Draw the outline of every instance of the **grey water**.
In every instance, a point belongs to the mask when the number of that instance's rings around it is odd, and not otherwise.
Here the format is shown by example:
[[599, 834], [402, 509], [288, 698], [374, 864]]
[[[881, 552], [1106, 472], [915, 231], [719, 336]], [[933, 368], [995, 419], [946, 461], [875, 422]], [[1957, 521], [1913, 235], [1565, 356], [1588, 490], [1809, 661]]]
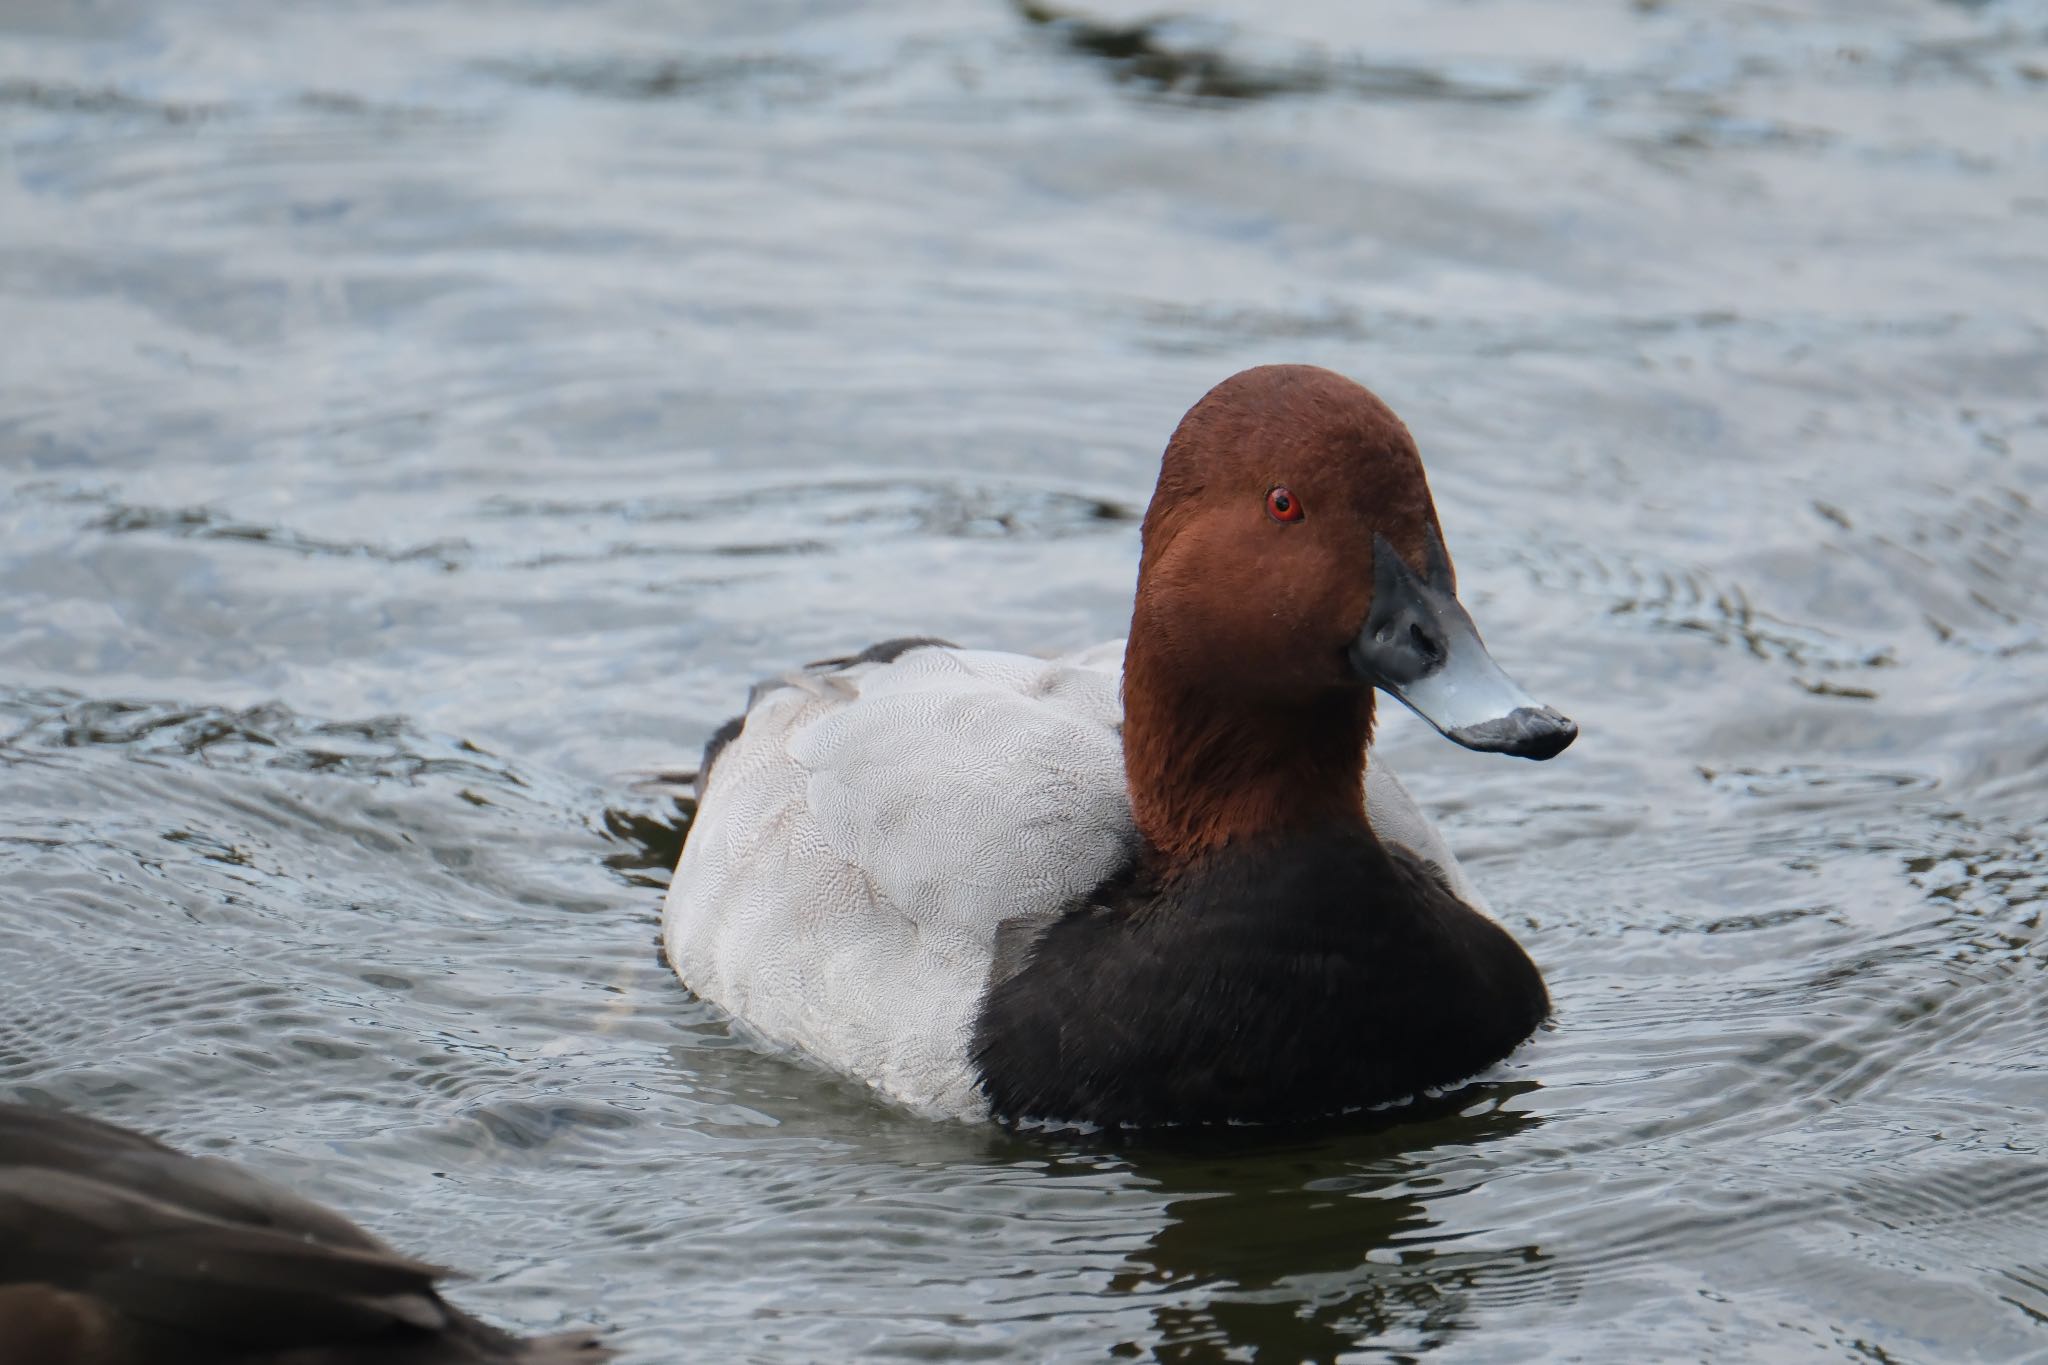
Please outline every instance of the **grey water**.
[[[15, 0], [0, 11], [0, 1098], [79, 1109], [236, 1159], [339, 1206], [406, 1250], [469, 1271], [459, 1300], [508, 1327], [599, 1324], [636, 1360], [2012, 1360], [2048, 1354], [2048, 276], [2048, 6], [1997, 0], [1424, 0], [1133, 4], [363, 0]], [[900, 633], [1043, 651], [1123, 633], [1142, 508], [1171, 424], [1216, 379], [1270, 360], [1323, 363], [1376, 387], [1419, 435], [1465, 596], [1498, 659], [1585, 734], [1546, 766], [1464, 753], [1389, 715], [1384, 748], [1550, 979], [1556, 1022], [1496, 1070], [1408, 1110], [1314, 1131], [1232, 1131], [1130, 1143], [929, 1123], [752, 1041], [683, 990], [658, 957], [656, 912], [690, 810], [666, 785], [760, 675]]]

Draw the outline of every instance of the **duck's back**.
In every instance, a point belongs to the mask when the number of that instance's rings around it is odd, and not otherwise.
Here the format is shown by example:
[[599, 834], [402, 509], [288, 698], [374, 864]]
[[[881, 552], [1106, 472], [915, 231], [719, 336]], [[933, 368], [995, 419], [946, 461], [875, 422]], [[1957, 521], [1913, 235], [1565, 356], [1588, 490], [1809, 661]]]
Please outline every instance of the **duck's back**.
[[882, 647], [854, 661], [795, 674], [757, 689], [741, 730], [718, 752], [664, 909], [664, 935], [670, 961], [689, 986], [776, 1042], [791, 1044], [921, 1110], [969, 1117], [985, 1111], [967, 1053], [973, 1024], [1005, 922], [1055, 915], [1114, 872], [1130, 856], [1132, 835], [1122, 776], [1116, 649], [1054, 660], [929, 645], [894, 654]]
[[[1120, 748], [1122, 641], [1054, 659], [902, 641], [762, 684], [735, 734], [708, 756], [699, 809], [666, 901], [663, 932], [670, 962], [690, 987], [772, 1041], [794, 1047], [923, 1111], [969, 1118], [989, 1113], [972, 1054], [976, 1021], [1008, 944], [1028, 942], [1036, 925], [1070, 911], [1128, 865], [1137, 850]], [[1483, 908], [1443, 842], [1390, 771], [1375, 763], [1368, 779], [1368, 808], [1377, 831], [1439, 867], [1454, 892]]]

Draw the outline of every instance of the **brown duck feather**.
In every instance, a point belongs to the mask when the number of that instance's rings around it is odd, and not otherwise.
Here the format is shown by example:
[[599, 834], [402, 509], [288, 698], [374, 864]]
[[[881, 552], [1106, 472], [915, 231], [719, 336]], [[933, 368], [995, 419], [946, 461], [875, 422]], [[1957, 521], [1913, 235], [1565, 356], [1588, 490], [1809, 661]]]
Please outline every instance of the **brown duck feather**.
[[525, 1340], [484, 1324], [441, 1299], [435, 1284], [449, 1272], [394, 1251], [342, 1216], [220, 1159], [187, 1156], [147, 1136], [78, 1116], [0, 1104], [0, 1365], [463, 1365], [515, 1361], [525, 1365], [588, 1365], [611, 1355], [587, 1334]]

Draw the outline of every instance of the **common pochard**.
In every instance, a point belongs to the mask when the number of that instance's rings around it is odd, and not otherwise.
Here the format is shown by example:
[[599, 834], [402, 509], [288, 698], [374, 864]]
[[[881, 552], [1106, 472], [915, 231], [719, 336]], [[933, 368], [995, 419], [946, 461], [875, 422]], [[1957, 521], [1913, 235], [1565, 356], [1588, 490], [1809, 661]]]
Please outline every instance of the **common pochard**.
[[1390, 409], [1361, 385], [1319, 367], [1267, 365], [1226, 379], [1190, 409], [1169, 441], [1144, 526], [1129, 640], [1050, 660], [908, 638], [764, 682], [706, 750], [696, 816], [664, 905], [665, 951], [685, 984], [763, 1034], [931, 1115], [1120, 1125], [1305, 1119], [1377, 1104], [1471, 1076], [1510, 1053], [1550, 1012], [1544, 982], [1521, 946], [1493, 920], [1440, 836], [1385, 765], [1367, 761], [1379, 688], [1467, 748], [1549, 759], [1575, 739], [1575, 724], [1531, 699], [1494, 664], [1455, 594], [1454, 577], [1414, 439]]

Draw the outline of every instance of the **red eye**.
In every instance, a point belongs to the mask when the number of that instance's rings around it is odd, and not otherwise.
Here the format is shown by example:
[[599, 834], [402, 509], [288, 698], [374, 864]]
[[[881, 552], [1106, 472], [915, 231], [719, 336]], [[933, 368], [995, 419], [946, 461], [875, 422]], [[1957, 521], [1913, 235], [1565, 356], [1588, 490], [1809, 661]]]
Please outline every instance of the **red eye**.
[[1266, 509], [1270, 517], [1276, 521], [1284, 523], [1300, 522], [1305, 515], [1300, 501], [1284, 486], [1276, 486], [1269, 490], [1266, 499]]

